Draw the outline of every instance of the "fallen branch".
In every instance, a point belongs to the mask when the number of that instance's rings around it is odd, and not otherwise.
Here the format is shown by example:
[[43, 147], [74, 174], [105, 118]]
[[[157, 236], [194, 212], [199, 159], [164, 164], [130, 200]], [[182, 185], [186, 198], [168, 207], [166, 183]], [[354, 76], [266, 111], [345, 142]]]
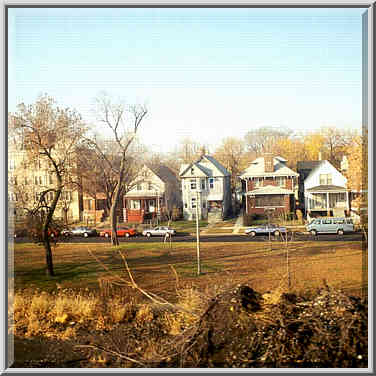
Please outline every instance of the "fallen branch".
[[104, 347], [93, 345], [77, 345], [74, 347], [81, 348], [90, 348], [104, 352], [117, 357], [121, 358], [140, 365], [143, 367], [147, 367], [145, 366], [147, 365], [139, 361], [129, 357], [119, 352], [117, 352], [103, 348]]

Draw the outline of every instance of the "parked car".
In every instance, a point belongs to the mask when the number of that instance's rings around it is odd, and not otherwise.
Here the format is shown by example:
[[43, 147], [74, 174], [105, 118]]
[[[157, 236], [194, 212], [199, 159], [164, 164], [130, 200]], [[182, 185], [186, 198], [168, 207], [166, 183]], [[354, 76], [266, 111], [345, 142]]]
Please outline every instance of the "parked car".
[[142, 235], [145, 236], [149, 237], [154, 236], [172, 236], [176, 234], [176, 232], [175, 230], [165, 226], [156, 226], [158, 227], [143, 230]]
[[[42, 239], [42, 230], [31, 229], [28, 233], [28, 235], [29, 237], [34, 239], [35, 240]], [[51, 238], [57, 238], [60, 234], [60, 230], [55, 228], [51, 229], [48, 229], [48, 236]]]
[[[137, 231], [133, 228], [120, 228], [122, 229], [117, 229], [117, 236], [120, 237], [126, 237], [135, 236], [137, 235]], [[110, 229], [105, 229], [107, 230], [102, 230], [99, 235], [102, 237], [107, 237], [105, 238], [111, 237], [112, 234], [112, 230]]]
[[253, 237], [260, 234], [265, 235], [265, 234], [269, 235], [269, 233], [272, 234], [276, 236], [280, 236], [282, 232], [283, 233], [286, 233], [287, 231], [286, 227], [274, 225], [275, 224], [268, 224], [264, 225], [248, 227], [245, 231], [245, 235], [246, 234]]
[[14, 238], [25, 237], [28, 235], [28, 230], [25, 228], [18, 228], [14, 230], [14, 235], [13, 233]]
[[317, 235], [319, 233], [334, 233], [340, 235], [342, 235], [347, 232], [354, 232], [355, 228], [354, 227], [353, 221], [351, 218], [339, 217], [323, 217], [317, 218], [312, 220], [306, 227], [307, 231], [313, 235]]
[[71, 229], [66, 229], [62, 230], [61, 234], [68, 237], [69, 236], [81, 236], [86, 237], [93, 236], [97, 236], [97, 232], [96, 229], [85, 226], [79, 226]]

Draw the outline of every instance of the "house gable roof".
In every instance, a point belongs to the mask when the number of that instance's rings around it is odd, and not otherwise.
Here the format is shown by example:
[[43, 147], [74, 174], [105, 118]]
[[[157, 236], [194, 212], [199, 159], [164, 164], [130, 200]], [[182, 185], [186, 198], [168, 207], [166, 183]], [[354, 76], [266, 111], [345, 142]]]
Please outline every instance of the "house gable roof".
[[185, 164], [181, 166], [179, 176], [184, 177], [197, 176], [198, 174], [191, 175], [186, 173], [192, 168], [196, 168], [202, 173], [198, 175], [200, 175], [209, 177], [214, 176], [218, 177], [219, 176], [229, 176], [230, 174], [216, 159], [207, 155], [203, 155], [197, 162], [189, 164]]
[[[207, 176], [211, 175], [210, 174], [210, 171], [209, 171], [201, 165], [199, 165], [196, 161], [195, 163], [187, 164], [186, 164], [181, 167], [179, 175], [183, 178], [188, 177]], [[193, 168], [194, 170], [195, 168], [195, 172], [193, 175], [188, 172]]]
[[320, 161], [298, 161], [297, 166], [297, 170], [298, 172], [302, 170], [312, 170], [318, 166], [323, 163], [323, 160], [318, 160]]
[[158, 165], [158, 166], [151, 168], [150, 168], [163, 182], [168, 183], [174, 184], [178, 184], [179, 182], [176, 176], [172, 170], [168, 167], [163, 165]]
[[240, 176], [243, 179], [253, 177], [277, 176], [298, 176], [298, 174], [294, 171], [285, 165], [286, 160], [279, 156], [273, 158], [274, 172], [265, 172], [265, 161], [264, 157], [259, 157], [252, 161], [250, 165]]
[[330, 168], [333, 172], [334, 171], [340, 175], [344, 175], [336, 168], [327, 160], [323, 160], [319, 161], [316, 162], [318, 162], [311, 170], [307, 176], [308, 179], [311, 175], [316, 174], [318, 170], [325, 165], [330, 166]]

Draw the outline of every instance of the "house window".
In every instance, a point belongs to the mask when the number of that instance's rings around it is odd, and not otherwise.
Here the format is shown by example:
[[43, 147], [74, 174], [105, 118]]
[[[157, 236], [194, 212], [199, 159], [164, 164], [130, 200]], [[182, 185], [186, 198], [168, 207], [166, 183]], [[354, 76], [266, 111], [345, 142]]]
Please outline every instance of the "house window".
[[35, 185], [38, 185], [38, 178], [39, 177], [35, 176]]
[[184, 206], [186, 209], [188, 207], [187, 203], [185, 203]]
[[92, 202], [93, 204], [92, 200], [87, 200], [87, 210], [93, 210], [93, 207]]
[[131, 208], [135, 210], [139, 210], [141, 206], [140, 204], [140, 200], [131, 200]]
[[210, 178], [209, 181], [209, 187], [210, 189], [214, 189], [214, 178]]
[[28, 180], [26, 176], [24, 179], [24, 184], [27, 185], [28, 185]]
[[39, 176], [39, 185], [42, 185], [42, 178], [43, 177]]
[[191, 175], [194, 175], [194, 168], [191, 168]]
[[205, 179], [201, 179], [201, 189], [204, 190], [205, 190]]
[[136, 188], [139, 192], [142, 188], [141, 185], [142, 184], [138, 183]]
[[62, 191], [61, 198], [68, 201], [70, 201], [72, 198], [72, 196], [70, 191], [64, 191], [63, 193]]
[[191, 190], [196, 190], [196, 179], [191, 179], [190, 182], [190, 186]]
[[204, 209], [206, 208], [206, 204], [207, 203], [203, 202], [203, 205], [202, 205]]
[[260, 178], [255, 178], [254, 182], [254, 186], [257, 187], [261, 187], [262, 185], [262, 179]]
[[53, 179], [51, 174], [49, 174], [49, 184], [53, 184]]
[[149, 181], [148, 186], [148, 190], [152, 190], [152, 185]]
[[14, 170], [15, 168], [15, 161], [13, 160], [9, 160], [9, 168], [10, 170]]
[[257, 195], [255, 198], [255, 207], [279, 207], [284, 206], [284, 196], [282, 195]]
[[192, 209], [196, 208], [196, 198], [191, 198], [191, 207]]
[[331, 185], [332, 183], [332, 174], [321, 174], [319, 175], [320, 185]]
[[278, 177], [276, 178], [277, 184], [280, 187], [285, 187], [286, 185], [286, 177]]

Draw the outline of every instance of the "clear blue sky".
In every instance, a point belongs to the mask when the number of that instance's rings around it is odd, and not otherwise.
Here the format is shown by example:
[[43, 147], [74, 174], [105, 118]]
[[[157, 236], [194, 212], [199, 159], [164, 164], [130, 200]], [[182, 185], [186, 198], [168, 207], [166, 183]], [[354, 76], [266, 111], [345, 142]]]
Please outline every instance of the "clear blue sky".
[[137, 102], [148, 103], [150, 114], [143, 124], [140, 134], [144, 142], [156, 150], [171, 150], [183, 136], [190, 136], [198, 141], [216, 145], [223, 137], [234, 136], [242, 137], [247, 131], [260, 126], [282, 126], [297, 130], [311, 130], [327, 125], [361, 129], [361, 67], [362, 17], [363, 9], [138, 9], [9, 9], [9, 104], [11, 112], [19, 102], [33, 103], [41, 92], [55, 97], [60, 104], [76, 108], [89, 121], [93, 120], [90, 110], [93, 97], [103, 90], [114, 96], [124, 97], [130, 103]]

